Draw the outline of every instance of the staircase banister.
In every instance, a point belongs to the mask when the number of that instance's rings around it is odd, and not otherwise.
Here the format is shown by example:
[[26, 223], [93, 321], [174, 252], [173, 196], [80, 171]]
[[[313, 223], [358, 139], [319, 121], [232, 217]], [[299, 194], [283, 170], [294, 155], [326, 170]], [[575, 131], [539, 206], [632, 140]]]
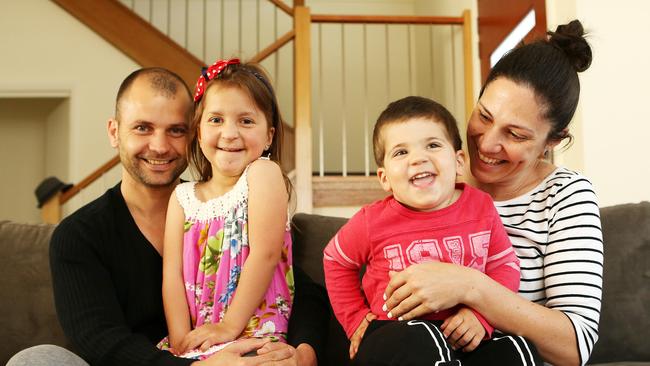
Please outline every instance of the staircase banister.
[[96, 0], [90, 1], [68, 0], [51, 0], [64, 9], [140, 65], [144, 67], [150, 67], [157, 66], [166, 68], [175, 72], [191, 87], [195, 84], [200, 71], [204, 63], [117, 0]]
[[271, 44], [259, 52], [248, 61], [252, 62], [259, 63], [278, 50], [283, 46], [295, 38], [295, 34], [294, 30], [290, 30]]
[[325, 14], [312, 14], [311, 17], [312, 22], [317, 23], [346, 23], [369, 24], [429, 24], [452, 25], [460, 25], [464, 24], [464, 17], [419, 16], [397, 16], [375, 15], [347, 15]]
[[279, 0], [267, 0], [270, 2], [287, 14], [287, 15], [292, 16], [294, 12], [292, 8], [284, 3], [283, 1]]
[[64, 204], [72, 198], [83, 189], [88, 186], [104, 174], [114, 167], [120, 163], [119, 154], [115, 156], [78, 183], [73, 185], [73, 186], [62, 194], [59, 199], [59, 204], [62, 205]]

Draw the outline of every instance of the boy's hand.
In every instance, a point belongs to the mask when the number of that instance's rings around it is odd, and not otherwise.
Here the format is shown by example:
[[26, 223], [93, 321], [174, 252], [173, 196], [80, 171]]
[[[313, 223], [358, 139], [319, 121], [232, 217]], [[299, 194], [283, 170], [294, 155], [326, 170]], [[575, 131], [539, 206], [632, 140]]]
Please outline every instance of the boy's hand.
[[213, 345], [222, 343], [234, 340], [239, 334], [234, 334], [238, 332], [231, 328], [224, 322], [213, 324], [204, 324], [187, 333], [181, 342], [178, 352], [182, 354], [191, 350], [199, 348], [201, 351], [205, 351]]
[[364, 318], [355, 331], [350, 339], [350, 344], [349, 353], [350, 359], [353, 359], [357, 352], [358, 348], [367, 328], [371, 321], [375, 320], [378, 317], [374, 314], [370, 312], [365, 315]]
[[473, 312], [469, 308], [463, 307], [456, 314], [449, 317], [445, 320], [441, 326], [444, 335], [452, 346], [454, 350], [462, 349], [463, 352], [469, 352], [474, 350], [484, 338], [486, 331]]

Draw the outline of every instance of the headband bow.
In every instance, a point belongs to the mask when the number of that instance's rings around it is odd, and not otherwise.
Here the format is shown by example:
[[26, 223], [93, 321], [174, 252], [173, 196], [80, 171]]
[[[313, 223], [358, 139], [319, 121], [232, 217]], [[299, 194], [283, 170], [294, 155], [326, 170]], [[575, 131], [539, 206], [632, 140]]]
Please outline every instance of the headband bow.
[[202, 74], [198, 79], [195, 89], [194, 102], [198, 102], [202, 97], [204, 93], [207, 82], [213, 79], [219, 75], [228, 65], [233, 65], [240, 64], [240, 60], [236, 58], [228, 60], [218, 60], [212, 65], [208, 67], [203, 67], [201, 73]]

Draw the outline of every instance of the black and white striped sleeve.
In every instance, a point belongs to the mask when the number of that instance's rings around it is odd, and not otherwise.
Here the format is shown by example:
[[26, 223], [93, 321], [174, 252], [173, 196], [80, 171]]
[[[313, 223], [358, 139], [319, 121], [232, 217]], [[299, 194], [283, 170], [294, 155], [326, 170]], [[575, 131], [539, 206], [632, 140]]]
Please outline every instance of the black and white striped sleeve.
[[561, 311], [568, 316], [574, 326], [582, 364], [586, 363], [598, 338], [598, 326], [600, 314], [602, 292], [603, 246], [600, 216], [596, 197], [591, 183], [579, 174], [575, 174], [563, 180], [563, 184], [557, 190], [551, 202], [547, 248], [544, 259], [544, 285], [546, 292], [546, 306]]

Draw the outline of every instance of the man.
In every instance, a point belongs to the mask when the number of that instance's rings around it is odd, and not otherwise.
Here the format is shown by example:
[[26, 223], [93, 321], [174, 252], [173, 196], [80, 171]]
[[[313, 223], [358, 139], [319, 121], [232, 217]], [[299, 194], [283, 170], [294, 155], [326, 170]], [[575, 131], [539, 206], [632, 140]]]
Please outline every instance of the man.
[[[103, 195], [63, 220], [52, 236], [50, 258], [57, 315], [66, 334], [84, 360], [93, 365], [229, 365], [236, 361], [246, 365], [257, 365], [272, 361], [287, 365], [316, 365], [315, 349], [307, 344], [301, 344], [296, 348], [263, 340], [247, 340], [227, 348], [202, 362], [178, 358], [167, 352], [156, 349], [155, 344], [167, 334], [162, 302], [162, 252], [165, 218], [169, 198], [186, 166], [187, 127], [193, 106], [190, 91], [178, 76], [162, 68], [146, 68], [134, 72], [123, 81], [117, 95], [115, 117], [108, 121], [108, 135], [112, 146], [118, 149], [122, 166], [122, 181]], [[53, 364], [59, 361], [57, 353], [70, 364], [86, 364], [68, 351], [50, 346], [45, 357]], [[35, 364], [15, 356], [7, 365]], [[242, 355], [259, 349], [259, 355], [247, 358]], [[34, 352], [26, 354], [34, 361]], [[312, 330], [306, 337], [316, 335]]]

